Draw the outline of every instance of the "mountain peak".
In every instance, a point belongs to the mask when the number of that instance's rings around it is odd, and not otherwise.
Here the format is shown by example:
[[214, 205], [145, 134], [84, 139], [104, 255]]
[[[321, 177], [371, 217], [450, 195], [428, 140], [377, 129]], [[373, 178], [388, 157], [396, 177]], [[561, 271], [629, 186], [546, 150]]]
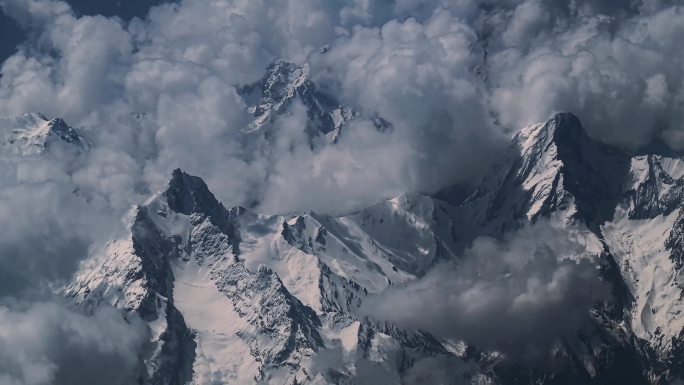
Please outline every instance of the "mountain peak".
[[560, 208], [565, 209], [574, 208], [576, 214], [584, 217], [589, 227], [596, 230], [598, 225], [612, 217], [615, 205], [614, 197], [619, 196], [619, 188], [629, 168], [629, 157], [625, 152], [589, 137], [578, 117], [571, 113], [559, 113], [550, 118], [547, 122], [530, 126], [520, 131], [512, 141], [519, 147], [520, 157], [515, 166], [516, 184], [530, 194], [531, 208], [527, 214], [528, 218], [535, 218]]
[[[576, 212], [603, 217], [610, 214], [603, 207], [599, 209], [593, 198], [605, 198], [607, 188], [601, 179], [612, 170], [623, 169], [622, 158], [612, 156], [609, 148], [601, 143], [590, 138], [584, 129], [578, 117], [571, 113], [557, 113], [544, 123], [535, 124], [522, 129], [513, 138], [511, 155], [496, 167], [491, 177], [487, 178], [494, 187], [480, 188], [474, 196], [478, 196], [483, 191], [497, 191], [493, 196], [487, 215], [487, 220], [497, 217], [510, 217], [507, 213], [512, 213], [513, 218], [525, 217], [533, 222], [537, 218], [558, 210], [565, 211], [569, 214]], [[586, 190], [589, 184], [592, 188], [593, 196]]]
[[266, 75], [262, 80], [261, 85], [263, 96], [272, 102], [275, 110], [278, 111], [286, 100], [292, 98], [299, 87], [303, 85], [308, 80], [310, 68], [309, 64], [305, 63], [300, 65], [282, 60], [277, 60], [268, 67]]
[[523, 129], [513, 138], [513, 143], [518, 146], [522, 159], [522, 164], [518, 175], [528, 175], [534, 167], [539, 168], [539, 172], [544, 172], [558, 167], [569, 162], [574, 163], [584, 158], [583, 147], [592, 147], [595, 143], [587, 134], [578, 117], [571, 113], [565, 112], [556, 114], [544, 123], [534, 124]]
[[[306, 108], [310, 122], [306, 130], [312, 140], [317, 136], [331, 134], [330, 141], [335, 141], [343, 124], [357, 116], [352, 109], [341, 105], [331, 96], [319, 91], [310, 79], [310, 67], [308, 63], [298, 64], [281, 59], [274, 62], [269, 65], [262, 80], [249, 86], [243, 87], [241, 94], [249, 99], [251, 95], [259, 98], [255, 106], [249, 108], [255, 119], [249, 126], [249, 131], [255, 131], [274, 118], [275, 114], [287, 113], [288, 108], [294, 100], [299, 99]], [[253, 95], [258, 90], [261, 95]]]
[[61, 118], [56, 118], [49, 121], [47, 125], [49, 132], [58, 135], [60, 138], [69, 143], [75, 143], [82, 144], [82, 139], [75, 129], [71, 127]]
[[546, 123], [554, 123], [555, 127], [563, 130], [575, 129], [579, 129], [584, 132], [582, 125], [579, 118], [571, 112], [559, 112], [552, 116]]
[[534, 124], [524, 128], [517, 133], [514, 138], [514, 142], [518, 143], [523, 153], [534, 147], [538, 147], [547, 148], [553, 141], [556, 145], [565, 146], [574, 143], [580, 140], [588, 139], [586, 132], [579, 119], [576, 115], [568, 112], [562, 112], [554, 115], [544, 123]]
[[178, 213], [189, 215], [196, 212], [210, 214], [216, 210], [225, 210], [215, 197], [210, 191], [205, 182], [200, 177], [189, 175], [177, 167], [172, 173], [166, 192], [167, 201], [170, 209]]
[[557, 145], [562, 146], [569, 145], [572, 143], [576, 143], [580, 140], [589, 139], [585, 129], [577, 116], [568, 112], [563, 112], [555, 115], [546, 122], [547, 130], [551, 131], [553, 137]]
[[75, 129], [70, 127], [62, 118], [50, 119], [39, 113], [27, 113], [18, 117], [7, 119], [0, 119], [0, 128], [4, 133], [6, 144], [14, 147], [13, 152], [23, 155], [32, 155], [42, 153], [53, 141], [58, 140], [75, 145], [81, 149], [87, 147], [87, 142], [78, 133]]
[[308, 119], [305, 129], [311, 148], [323, 145], [335, 143], [339, 138], [344, 127], [349, 121], [362, 117], [371, 121], [379, 132], [384, 132], [392, 129], [392, 123], [374, 113], [366, 115], [349, 106], [343, 105], [332, 95], [319, 89], [310, 78], [310, 65], [306, 63], [299, 64], [280, 59], [275, 61], [269, 65], [264, 76], [260, 81], [239, 88], [239, 92], [249, 107], [248, 111], [254, 118], [245, 132], [257, 132], [274, 120], [275, 116], [288, 113], [289, 106], [298, 99], [305, 108]]

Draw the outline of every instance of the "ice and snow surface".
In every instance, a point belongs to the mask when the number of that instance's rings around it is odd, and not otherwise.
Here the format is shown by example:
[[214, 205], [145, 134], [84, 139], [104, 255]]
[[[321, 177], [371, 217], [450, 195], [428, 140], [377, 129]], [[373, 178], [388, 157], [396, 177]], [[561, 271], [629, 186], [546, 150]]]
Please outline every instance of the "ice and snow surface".
[[176, 306], [183, 315], [187, 325], [196, 335], [196, 358], [193, 364], [194, 377], [192, 382], [198, 385], [205, 385], [231, 383], [246, 383], [258, 376], [259, 364], [251, 354], [248, 345], [238, 336], [244, 329], [248, 329], [252, 326], [239, 316], [226, 296], [219, 291], [210, 277], [210, 269], [199, 266], [195, 260], [174, 262], [173, 269], [175, 280], [173, 294]]
[[[417, 198], [390, 200], [386, 206], [348, 217], [336, 218], [312, 214], [286, 217], [258, 215], [243, 209], [229, 211], [219, 206], [195, 207], [190, 215], [173, 211], [180, 200], [195, 199], [193, 205], [212, 200], [203, 198], [206, 186], [190, 192], [182, 190], [193, 183], [189, 179], [173, 188], [155, 195], [128, 215], [129, 224], [126, 231], [105, 249], [106, 257], [92, 262], [68, 289], [68, 293], [81, 305], [106, 302], [126, 311], [146, 313], [156, 347], [149, 360], [158, 360], [165, 344], [179, 345], [164, 335], [172, 332], [169, 308], [177, 309], [195, 342], [192, 365], [192, 382], [198, 384], [225, 383], [290, 383], [295, 380], [329, 384], [331, 375], [369, 379], [382, 372], [400, 382], [400, 369], [406, 348], [401, 336], [378, 330], [363, 321], [357, 311], [365, 296], [382, 291], [390, 285], [416, 279], [416, 275], [394, 264], [392, 250], [402, 250], [402, 243], [382, 232], [401, 225], [408, 238], [401, 242], [417, 242], [415, 259], [434, 260], [434, 234], [429, 231], [432, 206]], [[452, 356], [437, 343], [432, 351], [419, 354]], [[410, 253], [400, 259], [406, 266], [421, 266], [406, 260]], [[373, 228], [370, 223], [388, 223], [388, 228]], [[154, 365], [147, 364], [149, 375], [154, 378]], [[233, 225], [221, 225], [224, 218], [231, 218]], [[173, 206], [168, 194], [179, 195]], [[149, 298], [153, 298], [155, 306], [149, 307]]]
[[674, 212], [666, 216], [662, 215], [652, 219], [629, 220], [625, 209], [621, 208], [616, 211], [616, 218], [611, 222], [603, 226], [606, 242], [621, 269], [635, 302], [632, 312], [632, 328], [638, 337], [651, 342], [660, 349], [666, 349], [671, 342], [671, 338], [676, 336], [684, 329], [684, 319], [681, 315], [684, 305], [681, 301], [682, 291], [679, 281], [679, 273], [670, 259], [670, 253], [665, 244], [678, 214]]
[[53, 119], [51, 120], [40, 114], [32, 113], [28, 113], [19, 117], [13, 118], [4, 118], [0, 119], [0, 133], [3, 137], [2, 145], [6, 148], [3, 155], [20, 155], [24, 156], [41, 154], [44, 151], [50, 142], [58, 138], [62, 141], [73, 144], [78, 148], [82, 148], [86, 145], [85, 141], [74, 129], [70, 127], [61, 119]]

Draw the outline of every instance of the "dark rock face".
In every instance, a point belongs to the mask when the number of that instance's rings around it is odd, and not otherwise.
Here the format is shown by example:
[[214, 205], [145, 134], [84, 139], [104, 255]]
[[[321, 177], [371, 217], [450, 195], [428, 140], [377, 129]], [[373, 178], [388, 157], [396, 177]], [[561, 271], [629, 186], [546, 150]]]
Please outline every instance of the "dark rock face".
[[[194, 334], [187, 326], [181, 313], [175, 308], [173, 293], [174, 278], [170, 263], [179, 257], [178, 246], [173, 238], [169, 238], [155, 226], [147, 211], [143, 209], [136, 209], [130, 229], [130, 255], [116, 253], [91, 275], [68, 288], [67, 292], [84, 311], [88, 312], [104, 303], [111, 302], [127, 314], [134, 314], [149, 322], [166, 324], [158, 341], [153, 343], [142, 352], [146, 365], [155, 369], [141, 374], [142, 382], [154, 385], [171, 384], [184, 384], [192, 379], [192, 363], [195, 358], [195, 349]], [[116, 300], [110, 297], [113, 290]], [[118, 282], [125, 282], [122, 288]]]
[[165, 193], [169, 209], [174, 212], [186, 215], [190, 215], [194, 213], [199, 213], [211, 218], [219, 222], [227, 222], [229, 216], [226, 209], [215, 197], [201, 178], [189, 175], [179, 169], [175, 169], [172, 173], [172, 176]]
[[48, 123], [50, 132], [58, 136], [63, 140], [68, 143], [72, 143], [84, 146], [83, 140], [74, 128], [68, 126], [64, 120], [60, 118], [55, 118]]
[[170, 209], [175, 212], [187, 215], [194, 213], [201, 213], [214, 218], [226, 217], [226, 209], [216, 199], [202, 179], [198, 177], [188, 175], [179, 169], [175, 169], [172, 174], [166, 193], [168, 204]]
[[[560, 113], [553, 117], [534, 133], [534, 137], [528, 147], [523, 148], [522, 156], [516, 158], [513, 164], [509, 169], [488, 210], [488, 216], [491, 220], [502, 210], [510, 210], [511, 194], [520, 195], [520, 202], [515, 203], [514, 218], [523, 218], [533, 207], [537, 206], [529, 219], [533, 221], [537, 218], [548, 215], [557, 211], [567, 210], [571, 203], [577, 206], [577, 215], [587, 221], [590, 228], [596, 230], [599, 225], [612, 217], [615, 207], [622, 198], [620, 187], [628, 172], [630, 156], [622, 151], [602, 144], [589, 138], [577, 117], [569, 113]], [[551, 168], [557, 168], [541, 182], [548, 184], [547, 189], [520, 191], [521, 187]], [[525, 141], [519, 133], [518, 142]]]
[[192, 380], [192, 365], [196, 357], [195, 353], [196, 345], [194, 332], [189, 329], [186, 324], [181, 313], [175, 307], [171, 306], [167, 308], [165, 316], [168, 323], [168, 327], [159, 338], [163, 343], [160, 355], [154, 365], [156, 365], [148, 382], [153, 385], [161, 385], [165, 384], [180, 385], [186, 384]]

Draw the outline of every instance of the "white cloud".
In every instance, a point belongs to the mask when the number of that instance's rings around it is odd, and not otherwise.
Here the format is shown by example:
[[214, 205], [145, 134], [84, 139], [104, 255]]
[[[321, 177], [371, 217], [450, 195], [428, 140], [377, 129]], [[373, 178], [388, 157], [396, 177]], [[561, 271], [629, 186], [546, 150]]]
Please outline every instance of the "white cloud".
[[[573, 111], [581, 117], [592, 135], [610, 143], [633, 147], [644, 143], [663, 130], [677, 148], [681, 118], [682, 58], [676, 49], [682, 23], [679, 7], [648, 3], [639, 7], [608, 1], [580, 1], [565, 6], [545, 0], [476, 2], [472, 1], [398, 1], [385, 4], [363, 1], [186, 1], [154, 7], [148, 18], [125, 25], [119, 20], [100, 17], [75, 17], [64, 3], [45, 0], [3, 0], [2, 6], [36, 31], [34, 40], [3, 64], [0, 86], [0, 113], [9, 116], [33, 110], [67, 118], [73, 125], [85, 127], [98, 145], [88, 170], [80, 173], [80, 183], [122, 210], [125, 202], [158, 189], [172, 167], [181, 167], [205, 177], [227, 204], [248, 204], [261, 199], [268, 211], [318, 210], [338, 213], [401, 191], [433, 191], [450, 183], [474, 180], [505, 141], [501, 133], [543, 120], [558, 111]], [[344, 102], [370, 114], [377, 113], [391, 121], [396, 129], [374, 150], [357, 140], [374, 137], [369, 125], [355, 127], [338, 148], [312, 152], [300, 147], [286, 162], [263, 145], [246, 145], [242, 130], [249, 118], [245, 105], [233, 87], [259, 80], [270, 61], [278, 58], [311, 63], [314, 79]], [[96, 169], [120, 168], [128, 177], [116, 185], [85, 179]], [[364, 192], [350, 184], [358, 170], [361, 164], [371, 184]], [[289, 170], [311, 170], [315, 163], [317, 175], [295, 176]], [[118, 158], [132, 166], [119, 167], [106, 160]], [[290, 190], [289, 199], [281, 199], [274, 190]], [[130, 115], [144, 113], [145, 119], [135, 122]], [[353, 154], [353, 162], [344, 162], [341, 154]], [[326, 55], [318, 53], [321, 46], [331, 47]], [[315, 201], [295, 197], [319, 196]]]
[[133, 377], [138, 363], [138, 353], [146, 338], [147, 330], [143, 323], [137, 320], [126, 321], [113, 309], [100, 308], [91, 316], [84, 316], [70, 311], [53, 303], [42, 302], [28, 305], [20, 303], [0, 306], [0, 384], [4, 385], [99, 384], [111, 384], [132, 383], [138, 379]]
[[[684, 9], [665, 1], [539, 0], [328, 1], [324, 0], [185, 0], [152, 8], [149, 17], [125, 24], [117, 18], [75, 16], [65, 2], [49, 0], [0, 0], [0, 6], [29, 30], [31, 38], [0, 68], [0, 115], [13, 116], [32, 111], [63, 117], [93, 141], [95, 148], [76, 160], [54, 155], [22, 165], [3, 159], [0, 163], [0, 221], [6, 231], [0, 234], [0, 257], [3, 292], [23, 296], [67, 279], [89, 248], [109, 231], [123, 211], [161, 187], [175, 166], [203, 177], [226, 205], [260, 203], [259, 210], [270, 212], [315, 211], [333, 213], [345, 212], [406, 191], [434, 191], [451, 183], [475, 181], [505, 142], [506, 133], [543, 120], [559, 110], [578, 113], [593, 137], [615, 144], [634, 148], [661, 134], [673, 148], [684, 148], [681, 120], [684, 116], [681, 38], [684, 34]], [[498, 334], [484, 320], [506, 317], [519, 336], [529, 335], [540, 320], [558, 326], [539, 334], [539, 339], [577, 325], [596, 296], [587, 288], [597, 288], [593, 264], [562, 259], [570, 249], [580, 255], [581, 245], [560, 241], [552, 231], [547, 246], [533, 242], [530, 229], [503, 243], [481, 238], [468, 252], [465, 264], [447, 271], [454, 277], [435, 272], [407, 289], [387, 294], [388, 304], [399, 294], [420, 302], [428, 292], [438, 300], [424, 311], [452, 323], [424, 323], [397, 313], [395, 317], [411, 325], [464, 334], [487, 346]], [[312, 150], [304, 136], [306, 113], [296, 102], [290, 114], [277, 118], [271, 139], [242, 133], [251, 116], [235, 87], [259, 80], [269, 63], [278, 58], [311, 64], [313, 79], [324, 89], [364, 114], [379, 114], [393, 123], [392, 133], [381, 133], [361, 119], [346, 127], [338, 145]], [[51, 353], [34, 353], [30, 362], [43, 363], [20, 377], [24, 384], [51, 382], [60, 367]], [[579, 312], [559, 321], [552, 311], [571, 300]], [[52, 317], [76, 317], [38, 306], [13, 317], [19, 320], [43, 310]], [[25, 345], [38, 352], [48, 349], [34, 341]], [[503, 266], [513, 275], [501, 280]], [[447, 290], [433, 290], [448, 281]]]
[[572, 338], [574, 333], [589, 321], [589, 311], [592, 306], [608, 298], [608, 287], [599, 277], [596, 246], [589, 231], [571, 228], [567, 229], [554, 222], [543, 220], [507, 236], [503, 241], [487, 238], [478, 238], [459, 260], [437, 266], [424, 277], [405, 286], [398, 286], [366, 301], [363, 309], [375, 318], [393, 321], [404, 327], [426, 330], [439, 336], [465, 340], [480, 348], [500, 350], [519, 358], [530, 355], [537, 358], [561, 336]]

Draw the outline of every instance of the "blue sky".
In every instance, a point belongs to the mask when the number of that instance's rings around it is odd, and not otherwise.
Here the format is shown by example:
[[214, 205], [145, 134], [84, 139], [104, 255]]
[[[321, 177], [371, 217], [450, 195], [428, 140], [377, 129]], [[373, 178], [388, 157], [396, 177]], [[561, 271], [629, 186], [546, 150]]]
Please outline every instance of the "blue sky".
[[12, 19], [8, 17], [0, 10], [0, 36], [3, 36], [0, 40], [0, 60], [4, 61], [8, 57], [15, 51], [16, 45], [20, 43], [25, 37], [23, 32], [16, 23]]

